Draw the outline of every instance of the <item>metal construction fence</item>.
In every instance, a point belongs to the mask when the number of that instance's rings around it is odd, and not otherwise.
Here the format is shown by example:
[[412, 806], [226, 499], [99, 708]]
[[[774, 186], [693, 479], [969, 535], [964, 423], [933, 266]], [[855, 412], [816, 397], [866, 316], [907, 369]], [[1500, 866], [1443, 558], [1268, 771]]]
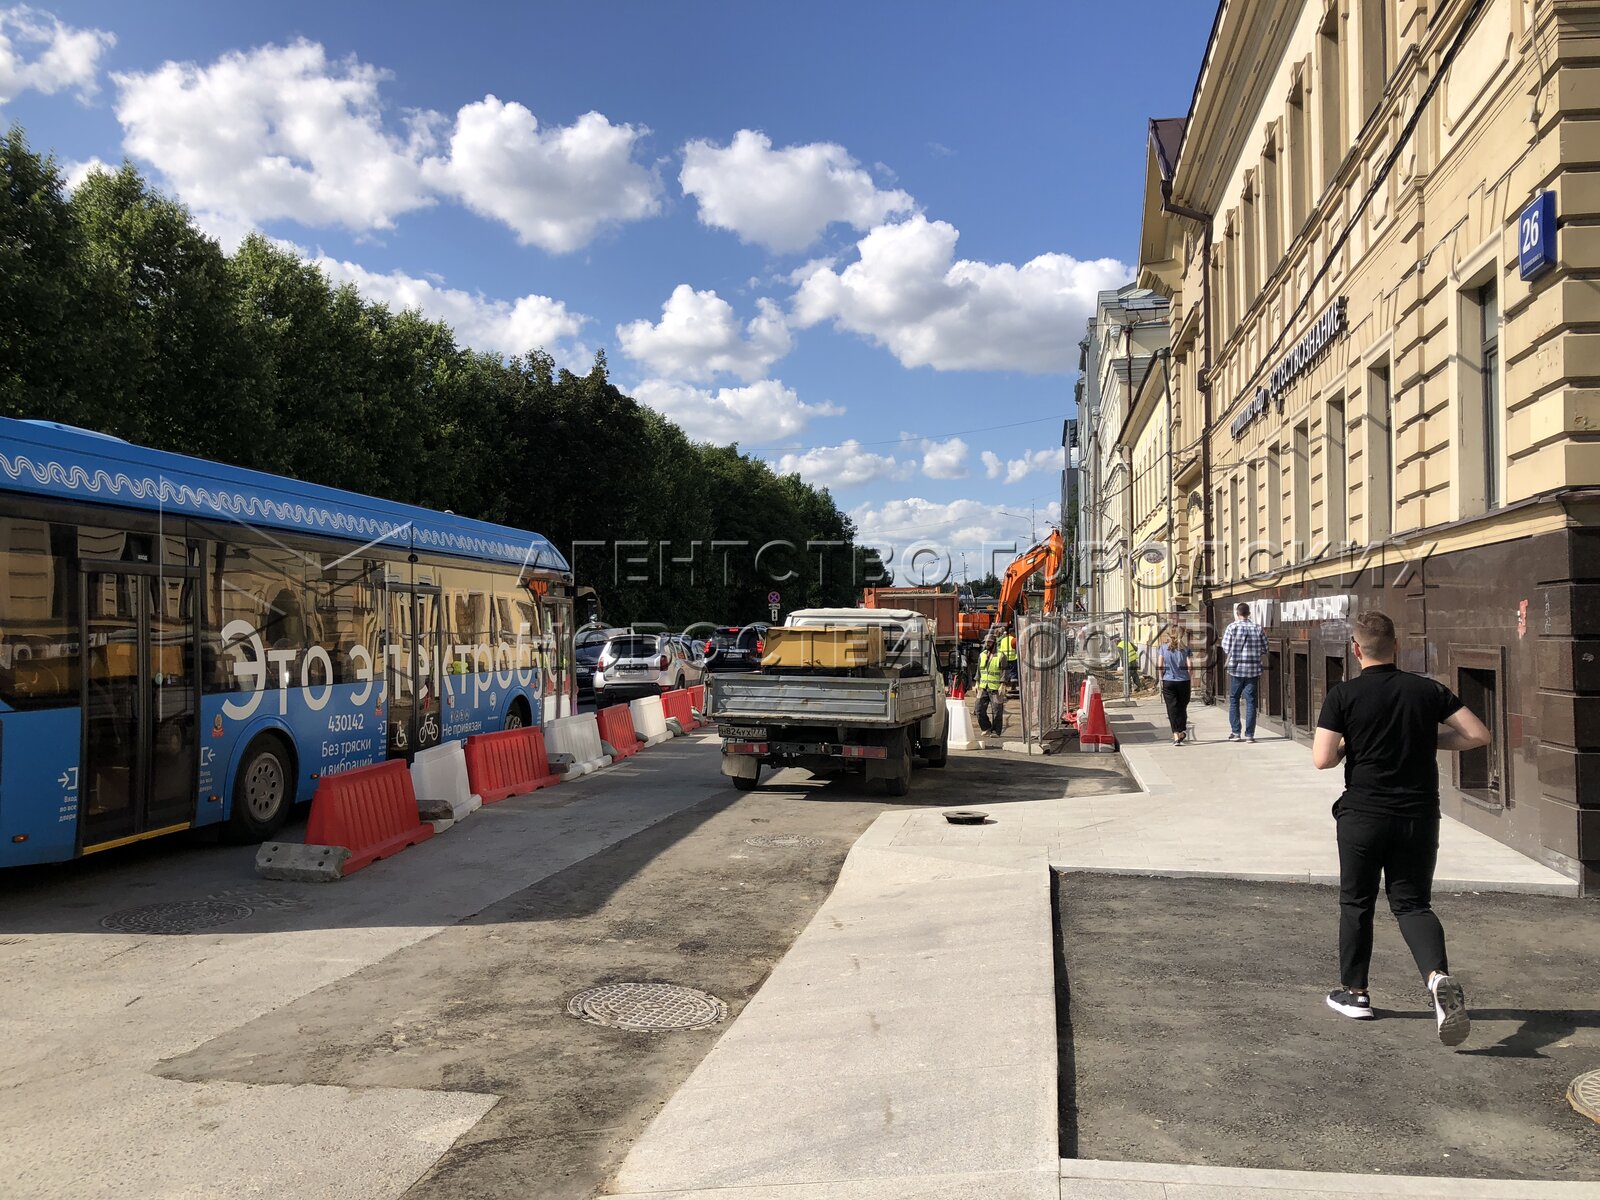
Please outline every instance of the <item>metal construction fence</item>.
[[[1082, 613], [1020, 616], [1017, 629], [1019, 711], [1023, 737], [1030, 749], [1062, 734], [1067, 726], [1066, 714], [1076, 707], [1084, 676], [1094, 674], [1106, 699], [1130, 698], [1142, 688], [1155, 683], [1159, 675], [1157, 649], [1175, 620], [1171, 613], [1121, 611], [1101, 614]], [[1187, 614], [1178, 614], [1178, 621], [1186, 630], [1198, 700], [1210, 697], [1206, 631]]]

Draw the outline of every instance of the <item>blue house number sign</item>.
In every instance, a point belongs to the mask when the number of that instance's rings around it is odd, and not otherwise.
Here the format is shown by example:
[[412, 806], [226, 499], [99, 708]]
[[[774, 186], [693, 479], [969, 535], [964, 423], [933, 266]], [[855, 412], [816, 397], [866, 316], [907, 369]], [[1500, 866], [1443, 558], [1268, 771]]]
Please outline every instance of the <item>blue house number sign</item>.
[[1521, 213], [1518, 224], [1519, 271], [1521, 280], [1534, 280], [1556, 264], [1556, 219], [1555, 192], [1543, 191]]

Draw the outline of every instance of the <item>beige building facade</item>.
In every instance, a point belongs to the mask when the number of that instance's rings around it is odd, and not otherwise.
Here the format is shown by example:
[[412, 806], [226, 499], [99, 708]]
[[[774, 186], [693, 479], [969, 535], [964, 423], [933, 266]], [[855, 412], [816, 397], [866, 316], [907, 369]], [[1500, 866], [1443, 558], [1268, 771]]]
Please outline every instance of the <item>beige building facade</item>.
[[[1265, 713], [1294, 737], [1309, 739], [1327, 689], [1357, 669], [1348, 652], [1350, 622], [1369, 607], [1390, 613], [1401, 632], [1401, 666], [1433, 675], [1457, 691], [1489, 723], [1495, 741], [1481, 752], [1440, 757], [1447, 811], [1600, 890], [1600, 333], [1600, 67], [1600, 3], [1585, 0], [1223, 0], [1158, 205], [1147, 199], [1140, 279], [1172, 296], [1173, 489], [1187, 522], [1176, 522], [1177, 602], [1192, 601], [1220, 628], [1235, 602], [1250, 602], [1265, 623], [1272, 651], [1262, 689]], [[1557, 227], [1533, 230], [1521, 219], [1543, 192], [1553, 193]], [[1518, 253], [1553, 241], [1555, 263], [1524, 280]]]

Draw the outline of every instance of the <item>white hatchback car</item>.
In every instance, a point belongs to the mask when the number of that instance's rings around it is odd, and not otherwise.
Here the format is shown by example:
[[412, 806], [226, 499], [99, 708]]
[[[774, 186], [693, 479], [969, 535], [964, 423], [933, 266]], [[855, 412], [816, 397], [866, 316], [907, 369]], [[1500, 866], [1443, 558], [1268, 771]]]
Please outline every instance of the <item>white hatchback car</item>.
[[703, 679], [704, 667], [687, 650], [682, 640], [670, 635], [620, 634], [607, 641], [595, 666], [593, 685], [597, 708], [698, 684]]

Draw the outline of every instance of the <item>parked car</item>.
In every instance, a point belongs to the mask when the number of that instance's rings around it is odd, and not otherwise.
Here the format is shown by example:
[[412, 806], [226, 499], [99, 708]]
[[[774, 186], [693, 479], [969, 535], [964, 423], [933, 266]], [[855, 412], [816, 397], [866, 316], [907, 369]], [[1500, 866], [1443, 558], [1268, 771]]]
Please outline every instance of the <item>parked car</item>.
[[597, 708], [698, 684], [703, 677], [703, 667], [691, 657], [680, 635], [628, 634], [615, 635], [606, 642], [597, 662], [593, 678], [593, 686]]
[[593, 627], [579, 630], [574, 636], [575, 677], [577, 692], [580, 698], [593, 695], [593, 681], [596, 665], [606, 642], [613, 637], [627, 633], [625, 629], [606, 627]]
[[737, 626], [716, 627], [702, 643], [707, 671], [751, 670], [759, 666], [759, 654], [755, 652], [754, 644], [748, 640], [741, 644], [741, 628]]

